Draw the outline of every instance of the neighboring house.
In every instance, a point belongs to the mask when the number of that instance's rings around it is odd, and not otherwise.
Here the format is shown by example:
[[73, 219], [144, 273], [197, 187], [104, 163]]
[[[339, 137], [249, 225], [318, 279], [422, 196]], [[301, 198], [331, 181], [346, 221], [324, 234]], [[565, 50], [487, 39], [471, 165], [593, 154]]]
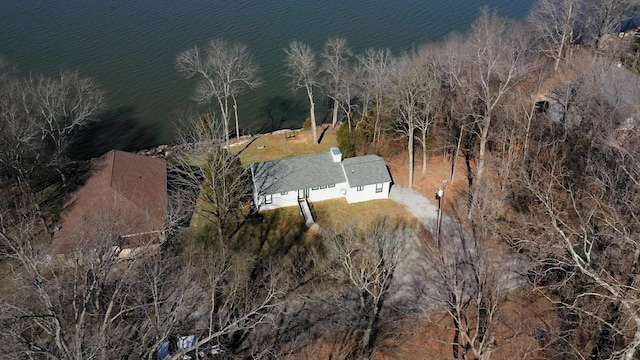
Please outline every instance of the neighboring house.
[[70, 196], [64, 205], [54, 238], [52, 250], [54, 254], [68, 253], [83, 247], [92, 247], [107, 242], [122, 249], [132, 249], [145, 245], [162, 241], [167, 205], [166, 160], [159, 158], [154, 158], [117, 150], [113, 150], [92, 161], [86, 182]]
[[[616, 116], [625, 120], [616, 128], [611, 130], [615, 132], [625, 132], [638, 127], [640, 119], [640, 107], [638, 103], [640, 96], [640, 76], [635, 72], [621, 66], [621, 64], [596, 58], [590, 60], [600, 68], [602, 72], [596, 75], [602, 77], [602, 86], [593, 89], [591, 95], [611, 110], [615, 109]], [[564, 83], [552, 89], [547, 93], [539, 96], [535, 104], [539, 112], [546, 113], [553, 122], [560, 123], [569, 129], [579, 127], [583, 119], [584, 110], [580, 108], [585, 104], [578, 102], [571, 102], [575, 94], [565, 87], [584, 74], [580, 73], [573, 76]]]
[[375, 155], [371, 155], [349, 158], [342, 160], [342, 154], [338, 148], [332, 148], [329, 152], [318, 154], [294, 157], [252, 164], [251, 168], [254, 186], [254, 203], [259, 211], [298, 205], [299, 200], [318, 201], [341, 198], [345, 198], [348, 203], [352, 203], [378, 199], [387, 199], [391, 182], [391, 177], [383, 159]]

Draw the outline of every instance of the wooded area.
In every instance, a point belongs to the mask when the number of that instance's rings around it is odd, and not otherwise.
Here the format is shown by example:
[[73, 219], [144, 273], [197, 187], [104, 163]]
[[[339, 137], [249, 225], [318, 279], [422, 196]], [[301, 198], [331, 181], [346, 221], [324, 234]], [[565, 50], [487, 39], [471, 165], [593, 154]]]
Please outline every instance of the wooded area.
[[[138, 255], [122, 259], [113, 246], [122, 242], [111, 219], [91, 219], [76, 238], [78, 246], [69, 254], [50, 253], [63, 202], [88, 176], [89, 163], [72, 157], [74, 143], [89, 124], [99, 122], [106, 105], [98, 85], [80, 73], [64, 71], [57, 77], [15, 78], [8, 65], [0, 61], [0, 297], [0, 359], [158, 359], [162, 345], [169, 342], [167, 358], [290, 359], [317, 358], [346, 359], [394, 358], [393, 340], [404, 341], [407, 332], [433, 334], [429, 329], [446, 329], [419, 357], [430, 359], [636, 359], [640, 357], [640, 130], [640, 32], [623, 26], [640, 17], [638, 0], [540, 0], [525, 21], [514, 21], [484, 9], [469, 31], [398, 54], [382, 48], [354, 54], [343, 37], [331, 38], [317, 51], [300, 41], [290, 42], [283, 67], [295, 92], [303, 89], [309, 100], [309, 121], [315, 147], [319, 140], [317, 130], [324, 119], [335, 129], [343, 156], [400, 154], [407, 159], [408, 188], [412, 188], [415, 168], [427, 173], [429, 156], [441, 156], [454, 164], [459, 158], [466, 168], [466, 188], [451, 198], [450, 212], [441, 224], [411, 222], [391, 216], [318, 234], [308, 230], [296, 215], [283, 209], [259, 214], [252, 205], [250, 171], [230, 145], [230, 135], [241, 135], [237, 96], [260, 85], [258, 64], [244, 45], [213, 39], [205, 49], [193, 48], [176, 55], [177, 70], [194, 81], [194, 102], [213, 105], [210, 113], [186, 115], [179, 119], [178, 144], [166, 153], [169, 201], [162, 245], [149, 241]], [[507, 303], [516, 291], [526, 298], [543, 298], [550, 308], [546, 322], [525, 324], [526, 331], [505, 331], [511, 321]], [[316, 117], [315, 101], [329, 101], [329, 113]], [[197, 341], [180, 347], [182, 336], [197, 335]]]

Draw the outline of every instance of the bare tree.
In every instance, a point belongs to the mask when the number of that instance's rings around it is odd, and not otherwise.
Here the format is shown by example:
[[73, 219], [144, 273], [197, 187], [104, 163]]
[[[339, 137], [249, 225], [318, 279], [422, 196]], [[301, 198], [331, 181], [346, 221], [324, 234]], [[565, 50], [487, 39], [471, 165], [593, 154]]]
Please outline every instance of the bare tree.
[[[513, 36], [512, 27], [504, 20], [484, 9], [480, 17], [473, 25], [464, 50], [466, 55], [447, 53], [450, 66], [448, 70], [448, 78], [455, 83], [454, 87], [458, 93], [459, 100], [467, 106], [462, 110], [463, 116], [471, 118], [472, 122], [467, 129], [477, 136], [479, 144], [476, 171], [476, 184], [482, 181], [485, 165], [486, 152], [491, 129], [496, 116], [496, 110], [502, 103], [506, 94], [513, 90], [514, 86], [522, 80], [527, 71], [526, 43]], [[452, 57], [462, 57], [458, 61]]]
[[426, 174], [427, 160], [427, 139], [431, 125], [436, 122], [442, 110], [443, 105], [441, 83], [441, 70], [436, 59], [435, 52], [439, 50], [436, 48], [425, 48], [420, 51], [420, 56], [425, 65], [424, 82], [424, 99], [421, 112], [416, 121], [416, 127], [420, 134], [419, 140], [422, 148], [422, 174]]
[[583, 22], [585, 17], [583, 0], [540, 0], [536, 5], [532, 7], [532, 11], [529, 17], [529, 21], [538, 35], [540, 50], [554, 60], [554, 70], [557, 71], [561, 61], [566, 58], [569, 47], [578, 41], [582, 35], [584, 28]]
[[[258, 262], [258, 257], [249, 253], [236, 253], [229, 251], [225, 242], [221, 241], [221, 246], [194, 246], [188, 231], [181, 232], [179, 245], [163, 249], [153, 241], [138, 248], [125, 258], [117, 246], [123, 242], [117, 231], [123, 227], [117, 222], [126, 220], [108, 212], [87, 214], [85, 221], [70, 241], [72, 248], [68, 253], [57, 255], [50, 252], [52, 236], [43, 226], [43, 222], [34, 207], [31, 196], [23, 196], [0, 204], [0, 264], [10, 270], [3, 284], [4, 291], [0, 296], [0, 348], [11, 358], [87, 359], [107, 359], [128, 357], [155, 359], [158, 348], [168, 342], [175, 344], [181, 335], [197, 335], [197, 346], [187, 348], [173, 347], [172, 357], [178, 359], [187, 353], [193, 357], [195, 351], [208, 352], [211, 347], [225, 351], [244, 352], [251, 335], [255, 338], [258, 325], [267, 324], [282, 292], [276, 271], [265, 270], [258, 276], [247, 264]], [[175, 253], [174, 249], [182, 249], [182, 254]]]
[[624, 22], [634, 17], [633, 13], [639, 6], [637, 1], [631, 0], [603, 0], [599, 1], [585, 1], [585, 15], [589, 17], [586, 19], [587, 25], [586, 33], [592, 41], [594, 49], [599, 50], [604, 36], [609, 35], [614, 35], [621, 31], [625, 31], [624, 26]]
[[382, 310], [389, 293], [396, 271], [404, 256], [404, 251], [411, 238], [410, 231], [406, 229], [395, 229], [389, 225], [386, 219], [378, 219], [364, 235], [360, 236], [351, 229], [341, 235], [332, 238], [331, 246], [337, 263], [337, 271], [335, 275], [357, 293], [357, 315], [361, 322], [361, 332], [359, 352], [355, 356], [360, 358], [370, 358], [375, 348], [377, 332]]
[[454, 359], [489, 359], [495, 347], [499, 311], [503, 302], [503, 285], [504, 267], [498, 268], [496, 261], [490, 257], [489, 253], [481, 241], [464, 233], [461, 226], [452, 220], [448, 220], [441, 230], [441, 234], [433, 234], [425, 229], [422, 233], [422, 277], [415, 283], [419, 292], [427, 301], [430, 307], [424, 310], [430, 312], [444, 310], [453, 323], [452, 355]]
[[[114, 246], [117, 242], [116, 235], [110, 231], [111, 221], [107, 219], [92, 219], [86, 226], [87, 231], [78, 237], [79, 245], [72, 254], [54, 258], [48, 255], [49, 242], [36, 238], [40, 233], [37, 217], [24, 218], [18, 225], [3, 223], [0, 232], [0, 240], [4, 249], [3, 258], [16, 265], [12, 273], [16, 292], [2, 297], [3, 329], [2, 336], [8, 342], [20, 344], [19, 353], [38, 358], [83, 359], [91, 358], [104, 359], [124, 356], [134, 350], [139, 351], [134, 341], [137, 327], [132, 322], [140, 306], [131, 295], [134, 288], [137, 260], [119, 261]], [[31, 232], [21, 232], [28, 228]]]
[[39, 119], [42, 141], [49, 141], [53, 143], [57, 158], [61, 157], [68, 144], [70, 134], [77, 128], [95, 120], [95, 115], [102, 107], [104, 103], [103, 93], [97, 89], [96, 84], [90, 79], [82, 76], [76, 72], [63, 72], [57, 80], [41, 77], [36, 80], [30, 80], [27, 84], [27, 90], [35, 100], [35, 108], [31, 111], [37, 111]]
[[309, 46], [299, 41], [292, 41], [289, 45], [289, 49], [285, 50], [287, 57], [288, 76], [290, 76], [294, 90], [304, 88], [308, 97], [310, 106], [309, 114], [313, 136], [313, 144], [318, 144], [317, 128], [316, 121], [315, 112], [314, 89], [319, 85], [318, 78], [318, 71], [315, 54]]
[[[543, 270], [543, 278], [550, 278], [555, 272], [565, 289], [558, 291], [560, 305], [568, 311], [595, 317], [596, 324], [588, 332], [591, 345], [584, 350], [599, 354], [598, 358], [609, 356], [633, 360], [640, 344], [640, 320], [637, 306], [639, 294], [636, 284], [638, 276], [636, 234], [637, 220], [624, 214], [634, 206], [628, 202], [636, 195], [631, 195], [628, 199], [610, 200], [606, 192], [612, 190], [611, 178], [603, 179], [601, 173], [588, 180], [587, 189], [566, 180], [573, 173], [561, 163], [569, 159], [563, 159], [536, 175], [536, 180], [527, 184], [540, 203], [543, 213], [531, 224], [534, 228], [545, 231], [549, 241], [535, 245], [545, 249], [536, 251], [542, 264], [552, 265]], [[576, 293], [575, 287], [585, 289]], [[631, 328], [623, 335], [624, 328]], [[583, 327], [585, 322], [574, 326]], [[561, 285], [551, 284], [550, 288]]]
[[355, 84], [362, 75], [360, 67], [351, 67], [344, 78], [340, 104], [340, 107], [346, 118], [350, 130], [355, 126], [352, 120], [353, 111], [358, 108], [360, 99], [357, 98], [362, 94], [358, 91], [362, 89]]
[[518, 194], [517, 208], [518, 212], [517, 225], [512, 227], [512, 241], [523, 251], [528, 252], [537, 263], [536, 285], [546, 287], [549, 298], [555, 302], [563, 315], [561, 325], [566, 338], [565, 343], [578, 349], [576, 357], [631, 359], [636, 357], [640, 344], [640, 319], [638, 315], [638, 263], [640, 251], [638, 247], [638, 170], [637, 161], [640, 142], [636, 132], [630, 131], [628, 119], [620, 97], [611, 96], [618, 84], [612, 84], [607, 67], [598, 69], [598, 62], [589, 59], [580, 64], [581, 74], [555, 91], [560, 95], [564, 104], [551, 111], [543, 127], [534, 130], [535, 140], [530, 145], [530, 158], [536, 160], [527, 162], [515, 186], [514, 193]]
[[66, 186], [66, 180], [62, 167], [66, 164], [68, 148], [72, 134], [79, 128], [97, 120], [96, 113], [104, 107], [104, 96], [92, 79], [81, 76], [78, 72], [63, 71], [58, 78], [48, 78], [43, 76], [33, 77], [24, 80], [12, 78], [8, 76], [1, 80], [2, 92], [0, 96], [0, 127], [4, 144], [0, 159], [6, 171], [20, 175], [23, 181], [31, 181], [30, 176], [34, 171], [44, 167], [57, 171], [61, 177], [64, 186]]
[[252, 89], [260, 85], [258, 78], [258, 67], [253, 60], [246, 46], [242, 44], [231, 44], [219, 38], [210, 42], [202, 55], [198, 46], [182, 52], [176, 58], [177, 69], [188, 78], [195, 77], [199, 79], [194, 94], [194, 100], [201, 104], [209, 103], [212, 98], [216, 99], [224, 127], [227, 146], [229, 142], [230, 104], [231, 100], [234, 111], [236, 130], [236, 136], [240, 137], [237, 108], [237, 97], [247, 88]]
[[362, 97], [370, 100], [364, 102], [362, 111], [363, 117], [369, 114], [368, 108], [371, 106], [375, 115], [373, 127], [373, 143], [375, 144], [379, 139], [381, 135], [381, 119], [384, 107], [384, 96], [388, 84], [387, 75], [388, 70], [392, 57], [390, 50], [380, 50], [368, 49], [365, 53], [357, 57], [362, 69], [361, 74], [363, 78], [362, 85], [363, 90], [361, 93], [368, 91], [372, 92], [370, 96]]
[[[424, 114], [425, 108], [432, 99], [428, 99], [425, 91], [428, 80], [429, 64], [420, 54], [414, 51], [403, 55], [392, 62], [388, 74], [388, 81], [387, 96], [397, 117], [396, 126], [396, 131], [407, 138], [407, 146], [409, 161], [409, 188], [412, 188], [414, 177], [414, 155], [415, 133], [418, 127], [421, 118]], [[428, 129], [428, 124], [422, 124], [427, 125], [424, 130]]]
[[184, 355], [192, 353], [207, 353], [206, 349], [215, 349], [219, 351], [240, 352], [245, 351], [251, 334], [259, 338], [264, 334], [257, 333], [262, 326], [267, 326], [280, 305], [280, 298], [285, 294], [276, 277], [277, 271], [265, 271], [264, 277], [253, 277], [251, 273], [252, 269], [246, 265], [255, 259], [246, 258], [247, 254], [234, 254], [224, 247], [210, 249], [196, 248], [186, 266], [191, 274], [191, 287], [194, 294], [198, 315], [195, 319], [196, 325], [195, 331], [199, 336], [196, 343], [192, 346], [178, 350], [171, 355], [170, 359], [182, 359]]
[[45, 244], [28, 234], [37, 234], [37, 218], [12, 228], [4, 227], [0, 230], [0, 243], [3, 261], [11, 261], [14, 292], [0, 295], [0, 349], [13, 351], [6, 355], [16, 358], [85, 359], [107, 359], [128, 357], [154, 359], [162, 343], [177, 343], [181, 335], [194, 335], [198, 338], [194, 346], [172, 346], [171, 359], [181, 359], [185, 354], [208, 353], [212, 348], [218, 351], [242, 351], [248, 336], [261, 324], [267, 323], [281, 293], [274, 278], [251, 278], [244, 258], [232, 258], [224, 249], [198, 248], [182, 256], [149, 248], [138, 256], [121, 259], [111, 245], [115, 240], [108, 230], [109, 219], [97, 218], [79, 238], [80, 246], [72, 253], [52, 259]]
[[[323, 60], [321, 67], [321, 71], [323, 75], [322, 85], [328, 97], [333, 100], [332, 119], [332, 127], [335, 127], [338, 121], [338, 113], [341, 106], [350, 106], [351, 99], [348, 94], [345, 97], [345, 89], [349, 86], [350, 72], [349, 59], [352, 54], [347, 45], [346, 39], [342, 37], [330, 38], [325, 44], [321, 56]], [[345, 105], [340, 105], [346, 103]]]
[[207, 219], [215, 226], [219, 242], [231, 240], [242, 225], [243, 214], [242, 207], [251, 197], [251, 182], [249, 169], [242, 166], [238, 154], [231, 151], [223, 145], [220, 138], [222, 125], [211, 115], [200, 116], [197, 120], [191, 119], [191, 131], [183, 141], [187, 144], [194, 144], [198, 149], [192, 149], [174, 154], [172, 165], [170, 171], [174, 176], [175, 187], [182, 190], [177, 191], [190, 202], [195, 204], [197, 200], [204, 202], [205, 206], [196, 206], [195, 210], [197, 214]]

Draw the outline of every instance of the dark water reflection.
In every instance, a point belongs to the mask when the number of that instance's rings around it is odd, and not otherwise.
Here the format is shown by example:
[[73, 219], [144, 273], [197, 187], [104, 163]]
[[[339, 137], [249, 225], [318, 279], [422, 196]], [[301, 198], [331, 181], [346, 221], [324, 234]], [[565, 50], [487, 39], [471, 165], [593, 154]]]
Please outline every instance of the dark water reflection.
[[128, 106], [106, 111], [98, 115], [99, 121], [90, 124], [79, 129], [73, 136], [71, 143], [69, 155], [73, 160], [87, 160], [101, 155], [112, 149], [116, 149], [128, 151], [135, 151], [152, 147], [159, 144], [160, 139], [154, 126], [141, 122], [136, 116], [136, 109], [132, 106]]
[[[307, 107], [305, 96], [301, 93], [293, 94], [285, 74], [285, 49], [290, 41], [299, 40], [308, 44], [318, 52], [329, 37], [346, 36], [351, 48], [358, 54], [368, 48], [388, 48], [397, 53], [426, 42], [441, 39], [453, 31], [465, 31], [478, 15], [481, 7], [486, 6], [508, 17], [523, 18], [535, 0], [411, 0], [399, 1], [365, 0], [333, 1], [171, 0], [137, 1], [84, 0], [38, 1], [0, 0], [0, 53], [25, 76], [33, 73], [54, 76], [62, 69], [77, 69], [84, 75], [91, 76], [106, 91], [108, 103], [113, 109], [105, 117], [109, 125], [99, 125], [118, 141], [117, 146], [128, 147], [140, 142], [171, 141], [173, 133], [172, 121], [177, 118], [178, 109], [195, 107], [191, 97], [195, 82], [181, 78], [175, 67], [175, 57], [179, 52], [197, 45], [202, 47], [211, 39], [219, 38], [247, 45], [261, 69], [262, 86], [238, 99], [242, 134], [283, 127], [298, 127], [307, 116], [300, 108]], [[101, 147], [107, 136], [94, 133]], [[319, 109], [318, 118], [323, 119], [326, 112]], [[129, 124], [121, 118], [136, 120]], [[154, 135], [146, 134], [151, 129]]]
[[282, 96], [274, 96], [265, 100], [263, 107], [261, 107], [259, 111], [261, 115], [265, 120], [261, 127], [257, 130], [260, 133], [268, 132], [277, 129], [292, 127], [296, 125], [299, 127], [299, 124], [291, 122], [291, 119], [305, 119], [308, 115], [308, 103], [301, 99], [293, 98], [286, 98]]

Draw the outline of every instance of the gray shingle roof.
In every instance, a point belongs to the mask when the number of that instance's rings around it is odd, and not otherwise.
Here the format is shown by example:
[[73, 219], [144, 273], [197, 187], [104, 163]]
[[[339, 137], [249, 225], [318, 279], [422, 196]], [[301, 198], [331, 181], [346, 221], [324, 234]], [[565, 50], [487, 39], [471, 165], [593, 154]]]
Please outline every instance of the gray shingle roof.
[[341, 183], [348, 180], [350, 187], [363, 186], [377, 183], [390, 182], [391, 178], [383, 159], [375, 155], [370, 155], [345, 159], [340, 163], [334, 162], [330, 151], [319, 154], [294, 157], [252, 164], [255, 182], [259, 195], [279, 193]]
[[334, 184], [345, 182], [345, 177], [340, 163], [333, 162], [332, 155], [328, 152], [319, 154], [302, 156], [281, 159], [253, 164], [254, 178], [259, 195], [281, 193], [281, 192], [312, 188], [317, 186]]
[[342, 163], [350, 187], [363, 186], [378, 183], [390, 182], [391, 178], [389, 172], [383, 159], [375, 155], [368, 155], [357, 157], [344, 159]]

